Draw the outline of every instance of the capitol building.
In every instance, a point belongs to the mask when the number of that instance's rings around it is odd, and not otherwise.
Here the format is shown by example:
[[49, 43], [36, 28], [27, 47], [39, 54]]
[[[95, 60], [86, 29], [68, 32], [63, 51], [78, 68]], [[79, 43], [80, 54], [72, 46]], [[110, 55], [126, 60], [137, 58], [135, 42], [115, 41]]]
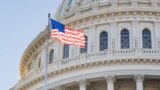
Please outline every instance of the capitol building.
[[[48, 51], [48, 75], [47, 86], [48, 90], [160, 90], [160, 0], [61, 0], [61, 3], [55, 15], [53, 16], [55, 20], [59, 21], [67, 26], [74, 28], [76, 30], [82, 30], [85, 32], [86, 44], [86, 48], [81, 48], [77, 46], [68, 45], [64, 45], [54, 38], [50, 38], [48, 44], [49, 44]], [[15, 86], [10, 90], [44, 90], [44, 84], [45, 66], [44, 66], [46, 58], [46, 44], [48, 40], [47, 26], [28, 46], [24, 52], [20, 62], [20, 74], [21, 78]]]

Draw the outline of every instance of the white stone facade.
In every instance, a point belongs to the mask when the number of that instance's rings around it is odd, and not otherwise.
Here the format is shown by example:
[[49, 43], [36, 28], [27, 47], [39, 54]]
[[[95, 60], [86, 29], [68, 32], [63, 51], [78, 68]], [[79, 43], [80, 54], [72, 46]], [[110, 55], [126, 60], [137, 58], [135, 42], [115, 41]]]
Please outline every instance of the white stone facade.
[[[66, 25], [74, 28], [83, 30], [88, 38], [87, 47], [87, 53], [80, 53], [80, 48], [75, 46], [69, 46], [69, 57], [64, 59], [63, 58], [63, 47], [65, 46], [58, 41], [54, 39], [49, 39], [49, 54], [54, 49], [53, 63], [49, 64], [48, 69], [48, 89], [51, 90], [160, 90], [160, 0], [63, 0], [55, 16], [55, 19], [60, 21]], [[20, 64], [20, 71], [21, 79], [13, 88], [13, 90], [43, 90], [44, 82], [44, 75], [45, 71], [44, 66], [46, 53], [45, 48], [47, 36], [47, 28], [37, 36], [31, 43], [25, 51], [22, 57]], [[100, 34], [105, 31], [108, 35], [108, 48], [104, 50], [100, 51]], [[121, 48], [122, 42], [121, 33], [124, 29], [128, 30], [129, 34], [129, 48]], [[146, 28], [150, 33], [150, 38], [151, 48], [144, 48], [143, 36], [143, 32]]]

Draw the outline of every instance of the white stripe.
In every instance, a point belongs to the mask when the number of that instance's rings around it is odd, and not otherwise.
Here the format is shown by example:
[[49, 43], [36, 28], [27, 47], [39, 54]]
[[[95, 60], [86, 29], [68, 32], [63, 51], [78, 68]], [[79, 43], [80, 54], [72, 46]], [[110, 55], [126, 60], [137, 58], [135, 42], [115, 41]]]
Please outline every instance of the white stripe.
[[60, 40], [60, 42], [65, 43], [63, 44], [67, 44], [79, 46], [82, 47], [80, 46], [85, 46], [85, 40], [84, 33], [81, 33], [78, 31], [71, 30], [73, 31], [69, 30], [67, 30], [66, 29], [65, 34], [61, 32], [60, 32], [56, 29], [55, 29], [51, 31], [51, 36], [52, 38], [56, 38]]

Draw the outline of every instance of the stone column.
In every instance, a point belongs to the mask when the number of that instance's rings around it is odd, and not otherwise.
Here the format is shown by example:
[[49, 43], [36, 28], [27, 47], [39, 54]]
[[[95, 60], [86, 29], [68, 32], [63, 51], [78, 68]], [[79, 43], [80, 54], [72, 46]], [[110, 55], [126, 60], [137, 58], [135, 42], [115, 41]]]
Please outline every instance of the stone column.
[[114, 85], [115, 77], [113, 76], [109, 76], [105, 77], [107, 84], [107, 90], [114, 90]]
[[135, 78], [136, 84], [136, 90], [143, 90], [143, 85], [144, 75], [135, 75], [134, 80]]
[[85, 80], [80, 80], [79, 82], [78, 80], [79, 86], [79, 90], [87, 90], [87, 81]]

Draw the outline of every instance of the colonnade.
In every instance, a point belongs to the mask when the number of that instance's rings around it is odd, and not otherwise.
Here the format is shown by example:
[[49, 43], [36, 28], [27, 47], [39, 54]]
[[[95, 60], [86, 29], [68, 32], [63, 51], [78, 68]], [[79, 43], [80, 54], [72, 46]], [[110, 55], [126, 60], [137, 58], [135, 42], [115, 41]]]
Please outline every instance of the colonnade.
[[[116, 81], [116, 77], [111, 75], [110, 76], [106, 76], [105, 79], [107, 85], [105, 86], [107, 86], [106, 90], [115, 90], [115, 86], [114, 88], [115, 85], [114, 85]], [[137, 74], [139, 75], [134, 75], [134, 79], [136, 84], [136, 90], [144, 90], [143, 87], [144, 75]], [[87, 85], [89, 82], [85, 79], [81, 80], [77, 81], [77, 82], [79, 86], [79, 90], [87, 90]], [[48, 89], [51, 90], [65, 90], [65, 89], [59, 86], [60, 87], [56, 87], [53, 89]]]

